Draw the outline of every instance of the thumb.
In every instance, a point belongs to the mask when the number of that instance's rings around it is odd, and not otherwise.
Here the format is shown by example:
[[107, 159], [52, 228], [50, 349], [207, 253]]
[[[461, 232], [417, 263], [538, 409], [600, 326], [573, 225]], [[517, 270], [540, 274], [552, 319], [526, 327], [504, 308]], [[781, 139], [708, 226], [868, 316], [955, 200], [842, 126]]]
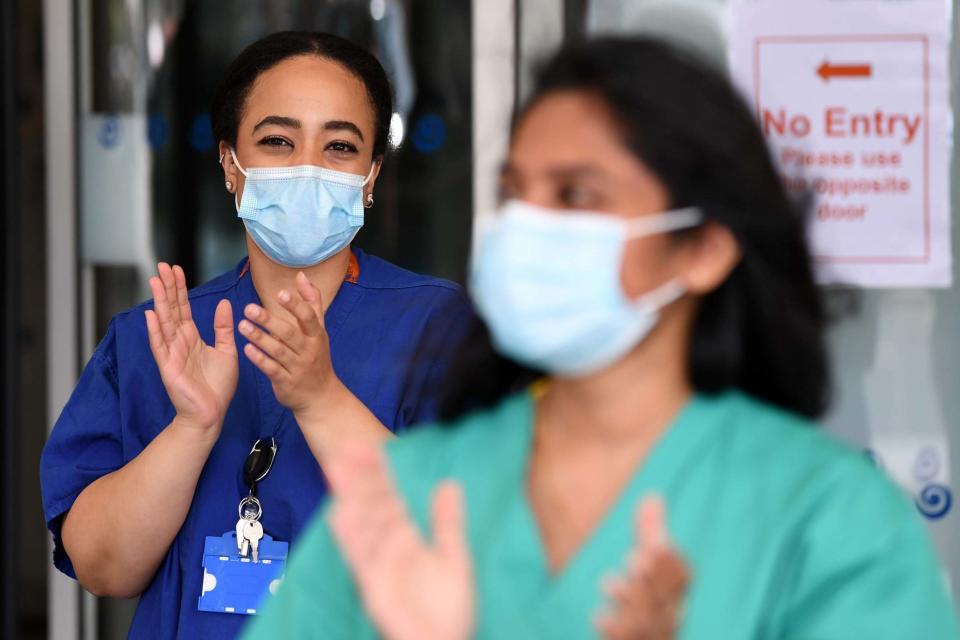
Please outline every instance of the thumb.
[[648, 495], [643, 498], [636, 511], [636, 530], [638, 543], [641, 548], [669, 547], [669, 535], [666, 522], [666, 509], [662, 498], [657, 495]]
[[224, 353], [236, 353], [232, 307], [228, 300], [222, 299], [218, 304], [215, 311], [214, 321], [215, 349]]
[[456, 482], [448, 480], [441, 483], [434, 493], [431, 508], [431, 521], [434, 544], [442, 556], [452, 559], [462, 559], [466, 557], [467, 553], [464, 530], [464, 501], [461, 488]]

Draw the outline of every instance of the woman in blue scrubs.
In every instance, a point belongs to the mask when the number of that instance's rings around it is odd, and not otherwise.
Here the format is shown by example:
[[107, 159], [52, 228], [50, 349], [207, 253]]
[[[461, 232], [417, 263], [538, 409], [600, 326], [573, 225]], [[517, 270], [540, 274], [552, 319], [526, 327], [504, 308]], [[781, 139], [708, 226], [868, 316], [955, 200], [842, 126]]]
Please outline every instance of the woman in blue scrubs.
[[371, 54], [345, 40], [322, 33], [277, 33], [250, 46], [230, 65], [211, 110], [226, 187], [246, 228], [249, 255], [236, 268], [189, 292], [181, 269], [162, 264], [150, 282], [154, 301], [115, 316], [54, 428], [41, 460], [41, 479], [47, 523], [55, 539], [55, 566], [97, 595], [140, 598], [130, 634], [134, 638], [227, 638], [235, 636], [247, 615], [211, 612], [200, 596], [216, 588], [248, 589], [248, 582], [218, 581], [204, 570], [206, 538], [240, 530], [239, 501], [252, 494], [243, 466], [255, 442], [265, 454], [276, 447], [273, 465], [255, 486], [263, 532], [277, 541], [292, 542], [327, 491], [321, 469], [348, 439], [376, 441], [435, 414], [433, 392], [445, 370], [444, 358], [470, 318], [470, 308], [460, 288], [450, 282], [414, 274], [350, 247], [373, 197], [373, 188], [385, 153], [392, 103], [385, 71]]

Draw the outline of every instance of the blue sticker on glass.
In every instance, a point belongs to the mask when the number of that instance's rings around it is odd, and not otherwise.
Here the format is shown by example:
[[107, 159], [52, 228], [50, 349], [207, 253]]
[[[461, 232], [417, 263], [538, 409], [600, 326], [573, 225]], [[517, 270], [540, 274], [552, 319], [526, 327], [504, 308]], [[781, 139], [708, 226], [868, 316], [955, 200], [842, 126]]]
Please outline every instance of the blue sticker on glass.
[[189, 142], [194, 149], [201, 152], [211, 150], [215, 145], [213, 134], [211, 119], [209, 113], [201, 113], [196, 116], [192, 122], [188, 136]]
[[160, 150], [166, 143], [168, 136], [168, 126], [166, 120], [162, 114], [158, 113], [152, 113], [148, 119], [147, 137], [151, 148], [155, 151]]
[[259, 561], [254, 563], [250, 557], [244, 558], [239, 556], [235, 530], [220, 537], [206, 536], [203, 559], [203, 582], [197, 610], [203, 611], [249, 615], [255, 614], [262, 604], [263, 599], [275, 593], [283, 578], [288, 552], [288, 543], [275, 541], [268, 535], [264, 535], [259, 544]]
[[445, 123], [443, 119], [439, 114], [433, 113], [426, 113], [419, 118], [415, 124], [411, 136], [411, 140], [415, 149], [423, 153], [431, 153], [437, 151], [445, 142], [447, 135], [447, 131]]
[[114, 115], [106, 115], [103, 119], [97, 134], [97, 138], [102, 147], [108, 149], [114, 148], [119, 144], [122, 133], [122, 128], [120, 119]]

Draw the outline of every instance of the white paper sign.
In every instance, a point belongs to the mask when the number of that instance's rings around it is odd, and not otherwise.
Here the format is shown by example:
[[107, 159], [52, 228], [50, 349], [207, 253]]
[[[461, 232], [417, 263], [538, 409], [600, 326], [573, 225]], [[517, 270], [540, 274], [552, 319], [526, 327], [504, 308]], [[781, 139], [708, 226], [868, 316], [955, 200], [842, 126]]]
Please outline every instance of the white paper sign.
[[948, 9], [945, 0], [852, 0], [841, 2], [830, 0], [779, 1], [735, 0], [731, 3], [730, 60], [734, 80], [753, 106], [789, 192], [814, 196], [810, 234], [820, 282], [878, 287], [945, 287], [951, 284], [949, 188], [950, 116], [948, 81]]

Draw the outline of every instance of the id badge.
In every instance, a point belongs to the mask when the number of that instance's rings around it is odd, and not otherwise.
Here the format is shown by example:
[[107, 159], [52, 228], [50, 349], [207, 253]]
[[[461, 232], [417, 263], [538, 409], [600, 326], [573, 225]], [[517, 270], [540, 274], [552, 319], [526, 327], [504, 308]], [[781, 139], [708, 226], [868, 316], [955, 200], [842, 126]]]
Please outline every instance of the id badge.
[[236, 532], [230, 531], [220, 537], [206, 536], [203, 558], [203, 582], [197, 609], [201, 611], [253, 615], [277, 589], [282, 581], [288, 553], [288, 543], [275, 541], [267, 534], [259, 542], [259, 562], [253, 562], [251, 557], [240, 557], [238, 550]]

